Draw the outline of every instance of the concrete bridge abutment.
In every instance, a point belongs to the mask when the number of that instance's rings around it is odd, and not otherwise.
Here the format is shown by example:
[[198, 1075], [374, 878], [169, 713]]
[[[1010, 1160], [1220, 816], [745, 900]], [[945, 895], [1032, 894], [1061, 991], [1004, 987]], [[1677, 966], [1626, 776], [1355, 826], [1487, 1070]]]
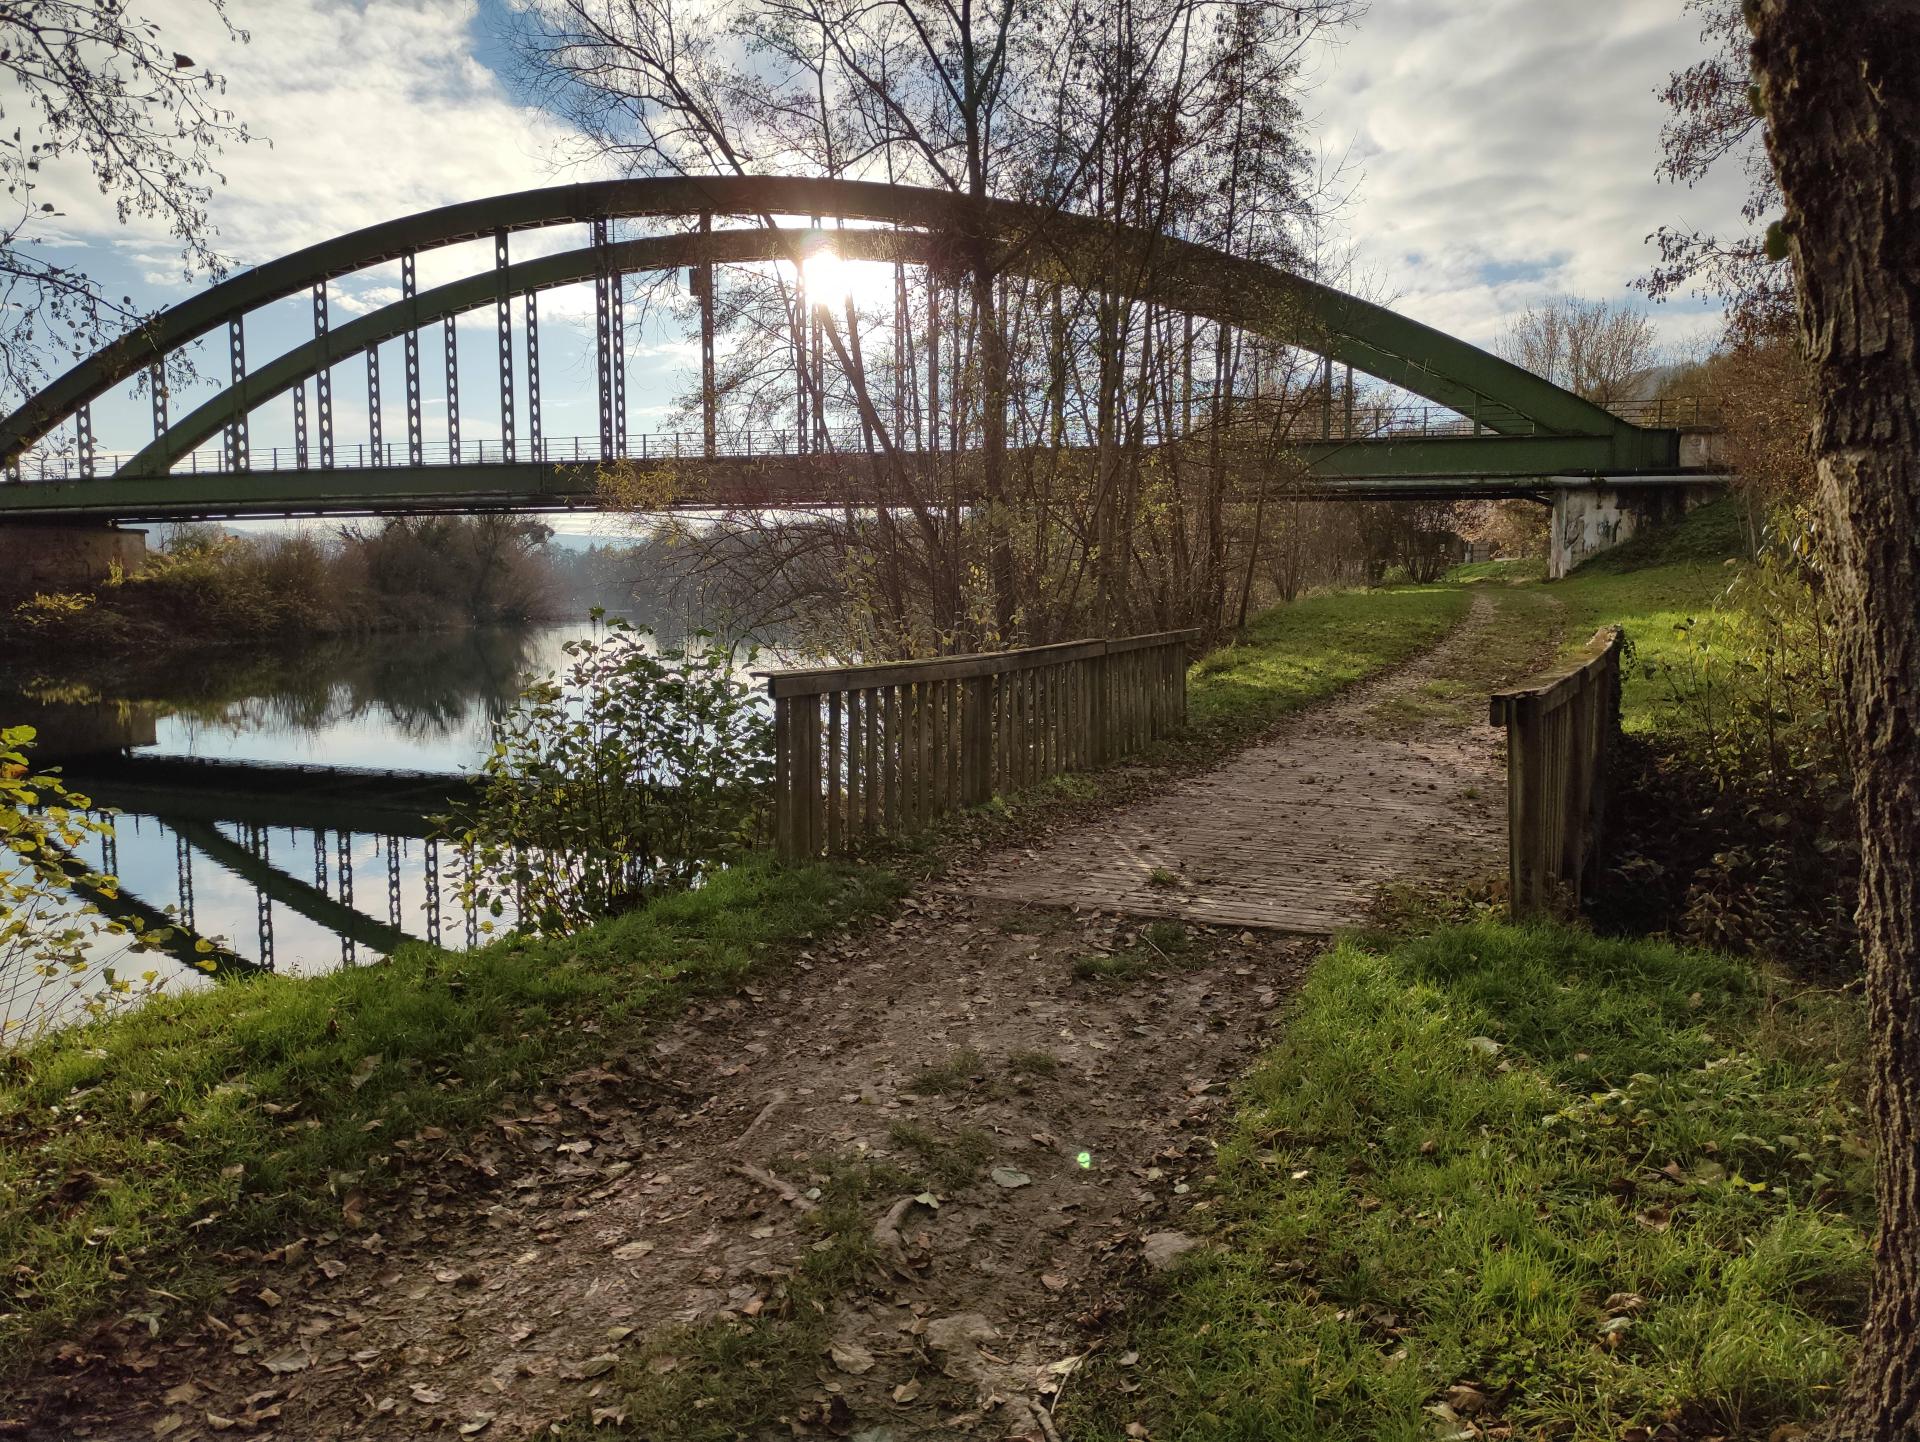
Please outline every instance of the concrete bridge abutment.
[[0, 593], [18, 596], [83, 589], [103, 582], [117, 569], [129, 575], [142, 567], [147, 555], [145, 531], [104, 524], [38, 524], [12, 523], [0, 526]]
[[1549, 566], [1549, 578], [1560, 579], [1589, 559], [1619, 545], [1646, 528], [1677, 520], [1690, 510], [1724, 491], [1723, 477], [1677, 478], [1669, 481], [1560, 477], [1553, 479]]

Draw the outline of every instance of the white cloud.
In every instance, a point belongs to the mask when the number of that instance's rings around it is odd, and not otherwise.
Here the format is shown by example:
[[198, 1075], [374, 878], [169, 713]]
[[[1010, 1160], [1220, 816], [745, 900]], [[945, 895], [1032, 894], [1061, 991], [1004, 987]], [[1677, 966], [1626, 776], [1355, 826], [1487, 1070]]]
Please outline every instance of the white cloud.
[[[1697, 27], [1673, 0], [1378, 0], [1325, 63], [1319, 101], [1323, 144], [1336, 156], [1348, 148], [1363, 172], [1354, 202], [1341, 220], [1353, 237], [1360, 271], [1380, 277], [1396, 309], [1475, 342], [1488, 343], [1525, 304], [1561, 292], [1617, 301], [1636, 299], [1628, 285], [1653, 259], [1643, 239], [1662, 223], [1689, 222], [1728, 229], [1738, 225], [1738, 178], [1723, 175], [1690, 192], [1654, 181], [1663, 111], [1653, 92], [1667, 74], [1699, 55]], [[1656, 310], [1664, 332], [1678, 340], [1702, 326], [1698, 307]]]
[[[225, 102], [257, 138], [249, 145], [230, 147], [218, 164], [227, 182], [215, 192], [211, 209], [221, 249], [249, 265], [363, 226], [435, 206], [554, 182], [554, 158], [566, 131], [559, 122], [513, 101], [496, 75], [472, 57], [475, 0], [381, 0], [357, 6], [336, 0], [281, 0], [235, 9], [252, 38], [245, 46], [227, 41], [204, 0], [155, 0], [148, 8], [165, 44], [184, 50], [228, 79]], [[78, 193], [62, 196], [66, 231], [128, 251], [152, 251], [156, 236], [149, 226], [121, 227], [102, 197]]]

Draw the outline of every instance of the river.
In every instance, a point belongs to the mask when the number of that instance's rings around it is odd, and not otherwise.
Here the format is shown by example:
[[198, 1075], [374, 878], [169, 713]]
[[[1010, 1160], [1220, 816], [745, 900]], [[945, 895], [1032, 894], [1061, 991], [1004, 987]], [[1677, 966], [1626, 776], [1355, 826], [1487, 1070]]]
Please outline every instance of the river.
[[[432, 841], [427, 816], [441, 811], [485, 756], [493, 724], [515, 705], [524, 678], [564, 671], [565, 644], [596, 629], [582, 623], [329, 639], [272, 651], [198, 650], [176, 657], [0, 677], [0, 724], [32, 724], [40, 734], [29, 760], [62, 768], [68, 785], [118, 809], [111, 841], [95, 841], [80, 860], [116, 876], [131, 905], [175, 918], [187, 932], [214, 942], [231, 970], [268, 966], [281, 973], [309, 973], [376, 960], [404, 936], [465, 948], [482, 933], [456, 898], [452, 847]], [[52, 984], [0, 949], [0, 1020], [22, 1035], [71, 1019], [102, 984], [102, 966], [114, 965], [123, 978], [153, 970], [164, 987], [205, 984], [186, 944], [175, 954], [125, 955], [122, 942], [104, 939], [88, 947], [88, 967]]]

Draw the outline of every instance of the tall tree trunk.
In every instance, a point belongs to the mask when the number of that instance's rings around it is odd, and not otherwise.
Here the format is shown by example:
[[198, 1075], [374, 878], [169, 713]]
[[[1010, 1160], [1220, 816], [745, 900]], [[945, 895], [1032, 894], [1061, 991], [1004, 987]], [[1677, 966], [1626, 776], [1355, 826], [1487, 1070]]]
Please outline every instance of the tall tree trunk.
[[1911, 1438], [1920, 1427], [1920, 1006], [1915, 970], [1920, 963], [1920, 359], [1920, 0], [1759, 0], [1750, 9], [1769, 147], [1787, 204], [1785, 226], [1796, 271], [1801, 341], [1819, 381], [1814, 450], [1820, 473], [1833, 599], [1840, 622], [1840, 662], [1862, 849], [1861, 933], [1866, 962], [1872, 1077], [1870, 1111], [1879, 1137], [1879, 1230], [1867, 1317], [1853, 1381], [1831, 1421], [1834, 1436], [1847, 1439]]

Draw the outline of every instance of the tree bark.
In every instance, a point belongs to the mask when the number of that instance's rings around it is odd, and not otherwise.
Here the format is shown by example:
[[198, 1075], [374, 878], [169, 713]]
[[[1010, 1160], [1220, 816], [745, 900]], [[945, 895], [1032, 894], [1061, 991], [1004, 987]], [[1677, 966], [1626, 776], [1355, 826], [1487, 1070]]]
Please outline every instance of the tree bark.
[[1786, 201], [1784, 228], [1796, 272], [1800, 339], [1817, 377], [1818, 401], [1813, 446], [1821, 481], [1829, 582], [1840, 625], [1840, 666], [1862, 850], [1861, 932], [1866, 964], [1872, 1077], [1870, 1112], [1879, 1137], [1879, 1228], [1868, 1310], [1853, 1380], [1829, 1423], [1833, 1437], [1849, 1439], [1909, 1438], [1920, 1429], [1920, 1005], [1915, 974], [1920, 945], [1920, 360], [1920, 0], [1759, 0], [1749, 8], [1770, 152]]

